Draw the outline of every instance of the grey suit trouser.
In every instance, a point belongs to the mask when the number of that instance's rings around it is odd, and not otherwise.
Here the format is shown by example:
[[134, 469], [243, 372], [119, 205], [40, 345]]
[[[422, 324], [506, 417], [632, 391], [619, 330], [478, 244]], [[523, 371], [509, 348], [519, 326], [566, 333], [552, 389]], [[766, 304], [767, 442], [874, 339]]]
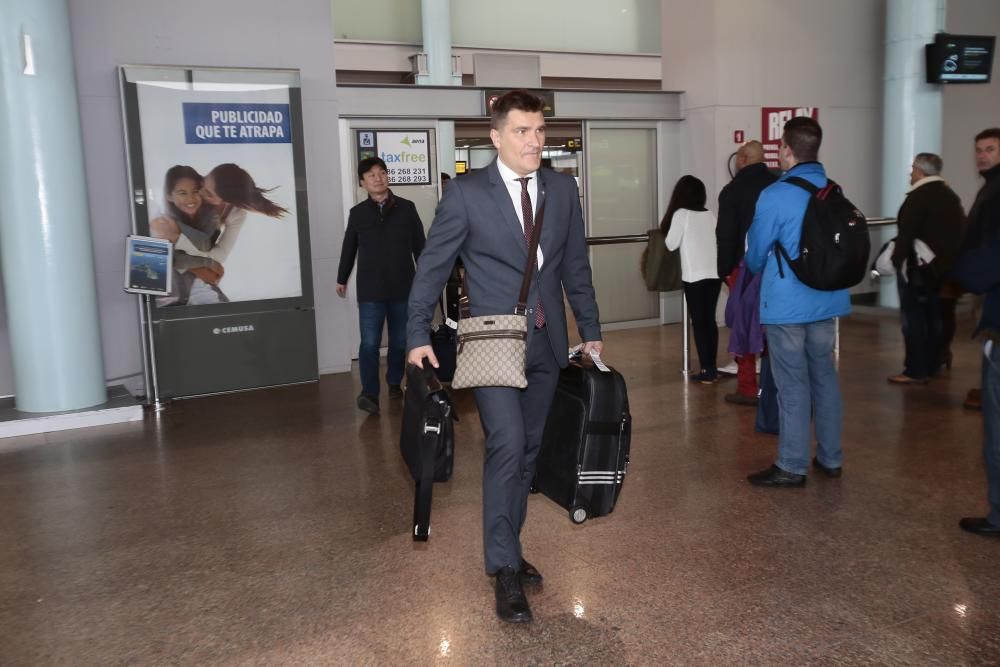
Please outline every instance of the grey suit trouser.
[[493, 574], [506, 565], [519, 570], [522, 554], [519, 536], [526, 517], [528, 495], [534, 475], [546, 419], [558, 379], [559, 368], [544, 330], [535, 330], [530, 336], [527, 353], [526, 372], [529, 387], [523, 390], [503, 387], [476, 388], [474, 392], [486, 440], [483, 483], [483, 521], [486, 573]]

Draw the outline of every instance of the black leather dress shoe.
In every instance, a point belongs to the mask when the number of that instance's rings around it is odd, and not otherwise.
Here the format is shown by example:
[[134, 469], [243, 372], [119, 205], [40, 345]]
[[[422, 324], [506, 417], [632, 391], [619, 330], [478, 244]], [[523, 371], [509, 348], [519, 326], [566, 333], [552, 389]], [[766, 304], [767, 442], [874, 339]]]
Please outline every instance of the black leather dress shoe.
[[374, 416], [378, 416], [380, 413], [379, 408], [378, 399], [365, 394], [360, 394], [357, 399], [357, 404], [358, 408]]
[[401, 386], [397, 384], [398, 385], [388, 385], [388, 394], [389, 398], [394, 399], [399, 399], [403, 398], [404, 394]]
[[522, 558], [520, 565], [520, 575], [522, 583], [526, 585], [540, 585], [543, 581], [543, 576], [534, 566]]
[[813, 458], [813, 467], [823, 473], [828, 477], [834, 478], [842, 476], [842, 467], [829, 467], [825, 466], [818, 461], [818, 458]]
[[780, 468], [776, 465], [772, 465], [771, 467], [765, 470], [754, 474], [748, 475], [748, 480], [752, 485], [770, 487], [804, 487], [806, 483], [806, 475], [796, 474], [785, 471]]
[[973, 517], [961, 518], [959, 524], [963, 530], [976, 534], [995, 537], [1000, 537], [1000, 527], [989, 522], [986, 518]]
[[502, 621], [513, 623], [527, 623], [533, 620], [532, 613], [523, 589], [521, 579], [518, 572], [507, 566], [497, 572], [495, 578], [496, 614]]

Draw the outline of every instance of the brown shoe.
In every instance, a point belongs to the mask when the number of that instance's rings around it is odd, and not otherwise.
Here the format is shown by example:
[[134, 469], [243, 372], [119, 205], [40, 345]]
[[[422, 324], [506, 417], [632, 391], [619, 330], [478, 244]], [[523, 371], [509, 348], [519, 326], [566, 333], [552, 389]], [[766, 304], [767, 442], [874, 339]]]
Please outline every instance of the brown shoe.
[[963, 404], [964, 408], [972, 410], [981, 410], [982, 408], [981, 390], [977, 388], [973, 388], [968, 391], [967, 396]]
[[909, 385], [926, 385], [928, 382], [927, 378], [913, 378], [904, 374], [898, 374], [887, 378], [888, 382], [892, 384]]

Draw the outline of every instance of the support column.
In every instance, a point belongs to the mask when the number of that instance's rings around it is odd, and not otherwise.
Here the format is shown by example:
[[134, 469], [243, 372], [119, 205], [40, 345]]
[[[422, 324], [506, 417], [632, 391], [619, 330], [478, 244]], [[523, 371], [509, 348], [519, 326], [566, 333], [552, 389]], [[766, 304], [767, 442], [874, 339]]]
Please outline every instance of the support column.
[[[417, 85], [461, 85], [461, 74], [456, 77], [453, 73], [451, 48], [452, 44], [450, 29], [450, 0], [422, 0], [422, 28], [423, 50], [426, 55], [428, 73], [417, 77]], [[455, 121], [441, 120], [437, 126], [437, 156], [439, 172], [446, 172], [454, 178], [455, 150]]]
[[[882, 215], [895, 216], [909, 186], [908, 177], [913, 158], [919, 152], [942, 153], [942, 116], [943, 96], [940, 84], [927, 84], [925, 76], [925, 44], [933, 42], [935, 33], [944, 30], [947, 0], [887, 0], [883, 124]], [[899, 307], [895, 281], [882, 279], [880, 283], [879, 305]], [[883, 243], [896, 234], [893, 230], [885, 230]]]
[[[0, 225], [0, 261], [7, 307], [6, 318], [12, 349], [16, 408], [28, 412], [68, 411], [105, 403], [106, 395], [81, 134], [67, 2], [63, 0], [0, 0]], [[106, 178], [121, 178], [121, 174], [107, 174]]]

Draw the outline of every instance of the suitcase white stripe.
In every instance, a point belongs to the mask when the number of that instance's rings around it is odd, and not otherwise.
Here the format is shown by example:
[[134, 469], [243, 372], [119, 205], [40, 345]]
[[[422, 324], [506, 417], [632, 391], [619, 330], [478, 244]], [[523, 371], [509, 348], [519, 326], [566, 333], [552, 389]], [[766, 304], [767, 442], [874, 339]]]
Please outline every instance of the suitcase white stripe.
[[624, 471], [594, 471], [582, 472], [578, 472], [578, 484], [606, 484], [608, 485], [621, 484], [624, 478]]

